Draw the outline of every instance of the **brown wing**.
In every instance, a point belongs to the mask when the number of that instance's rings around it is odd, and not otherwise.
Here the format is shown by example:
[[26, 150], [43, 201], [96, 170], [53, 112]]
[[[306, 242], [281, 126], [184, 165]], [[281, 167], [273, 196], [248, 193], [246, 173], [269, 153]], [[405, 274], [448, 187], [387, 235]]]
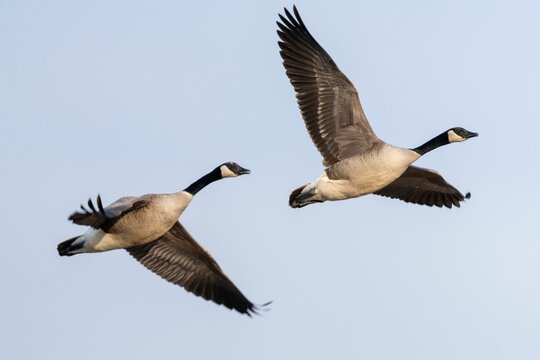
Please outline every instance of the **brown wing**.
[[373, 131], [362, 109], [356, 89], [346, 76], [342, 73], [327, 52], [322, 48], [308, 31], [295, 7], [293, 7], [294, 16], [285, 8], [286, 17], [279, 15], [281, 22], [276, 22], [279, 28], [277, 32], [281, 40], [278, 42], [286, 73], [295, 89], [298, 102], [305, 124], [312, 140], [323, 157], [323, 164], [328, 167], [338, 161], [369, 150], [374, 144], [380, 141]]
[[397, 179], [385, 187], [374, 193], [374, 194], [402, 200], [408, 202], [423, 205], [440, 207], [445, 206], [451, 209], [452, 205], [460, 208], [460, 202], [466, 198], [470, 198], [470, 192], [463, 196], [461, 192], [444, 180], [444, 178], [436, 172], [432, 170], [409, 165], [409, 168]]
[[81, 211], [75, 212], [70, 215], [68, 219], [76, 224], [90, 226], [96, 229], [101, 229], [107, 232], [121, 217], [132, 211], [142, 208], [148, 204], [148, 199], [132, 197], [126, 197], [122, 198], [105, 208], [103, 207], [100, 195], [98, 195], [96, 200], [97, 210], [90, 198], [87, 202], [89, 209], [81, 205]]
[[184, 288], [188, 291], [207, 300], [211, 300], [228, 308], [250, 316], [258, 310], [257, 306], [249, 301], [223, 272], [215, 260], [211, 257], [209, 253], [198, 244], [178, 221], [166, 234], [151, 243], [126, 249], [134, 258], [151, 271], [168, 281]]

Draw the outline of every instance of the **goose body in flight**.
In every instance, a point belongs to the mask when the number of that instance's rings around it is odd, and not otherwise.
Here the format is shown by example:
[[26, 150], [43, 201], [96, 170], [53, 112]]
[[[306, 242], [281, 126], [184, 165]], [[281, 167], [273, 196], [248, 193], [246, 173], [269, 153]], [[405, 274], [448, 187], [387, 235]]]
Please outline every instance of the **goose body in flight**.
[[89, 230], [85, 233], [60, 243], [57, 248], [60, 256], [69, 256], [82, 253], [102, 252], [117, 249], [126, 249], [133, 257], [150, 270], [168, 281], [183, 287], [189, 292], [248, 315], [257, 311], [257, 306], [249, 301], [223, 272], [217, 263], [206, 250], [201, 247], [177, 220], [189, 204], [195, 194], [212, 182], [229, 177], [234, 177], [251, 173], [232, 161], [219, 166], [193, 183], [182, 191], [169, 194], [149, 194], [138, 197], [124, 197], [104, 208], [100, 196], [97, 197], [96, 205], [89, 199], [88, 209], [81, 205], [81, 211], [74, 212], [68, 219], [76, 224], [90, 226]]
[[479, 135], [459, 127], [451, 128], [418, 147], [411, 149], [397, 147], [380, 140], [373, 131], [362, 109], [356, 89], [346, 76], [342, 73], [329, 55], [318, 43], [309, 32], [299, 14], [298, 10], [293, 7], [294, 16], [285, 8], [285, 16], [279, 15], [281, 22], [277, 22], [280, 52], [286, 72], [294, 88], [304, 122], [312, 140], [323, 157], [324, 171], [318, 179], [294, 190], [289, 197], [289, 205], [295, 209], [312, 203], [353, 198], [372, 193], [417, 204], [442, 207], [460, 206], [460, 202], [471, 195], [464, 196], [435, 171], [410, 165], [423, 155], [436, 148], [454, 142], [460, 142]]

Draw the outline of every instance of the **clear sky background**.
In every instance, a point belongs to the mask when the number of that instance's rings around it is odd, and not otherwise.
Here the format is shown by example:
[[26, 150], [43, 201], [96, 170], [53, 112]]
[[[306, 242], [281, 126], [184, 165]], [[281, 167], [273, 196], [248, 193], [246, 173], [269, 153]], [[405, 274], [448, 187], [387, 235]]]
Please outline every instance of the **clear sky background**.
[[[296, 1], [307, 26], [357, 88], [366, 113], [379, 137], [397, 146], [414, 147], [455, 125], [481, 133], [479, 138], [437, 149], [416, 164], [436, 169], [457, 188], [473, 195], [460, 209], [427, 208], [375, 196], [292, 209], [286, 204], [291, 190], [316, 178], [322, 170], [321, 158], [307, 135], [279, 56], [275, 21], [285, 1], [0, 1], [0, 162], [1, 166], [0, 355], [2, 359], [431, 359], [540, 359], [540, 308], [539, 163], [540, 3], [536, 1]], [[251, 319], [196, 297], [154, 275], [123, 251], [60, 258], [55, 245], [86, 230], [67, 221], [67, 216], [90, 197], [100, 194], [107, 204], [124, 195], [177, 191], [225, 161], [235, 161], [253, 171], [251, 175], [215, 183], [198, 194], [180, 221], [209, 250], [241, 290], [256, 304], [274, 300], [270, 311]]]

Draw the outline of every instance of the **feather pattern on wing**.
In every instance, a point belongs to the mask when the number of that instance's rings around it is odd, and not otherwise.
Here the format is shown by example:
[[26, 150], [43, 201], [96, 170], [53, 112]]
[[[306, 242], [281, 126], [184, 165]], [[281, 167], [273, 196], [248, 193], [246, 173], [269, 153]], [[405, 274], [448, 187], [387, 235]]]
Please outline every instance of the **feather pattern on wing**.
[[81, 206], [81, 211], [78, 211], [71, 214], [68, 219], [78, 225], [85, 225], [97, 229], [101, 229], [106, 232], [123, 216], [132, 211], [142, 208], [148, 204], [148, 199], [133, 197], [125, 197], [121, 198], [105, 208], [103, 207], [100, 195], [98, 195], [96, 200], [97, 210], [90, 198], [87, 204], [89, 209], [82, 205]]
[[309, 32], [303, 22], [295, 6], [293, 15], [285, 8], [286, 18], [280, 14], [281, 23], [277, 21], [278, 29], [280, 52], [286, 72], [295, 90], [299, 106], [307, 129], [312, 140], [323, 157], [323, 165], [329, 166], [341, 160], [367, 151], [380, 141], [373, 131], [362, 109], [356, 89], [346, 76], [342, 73], [329, 55], [318, 43]]
[[445, 206], [449, 208], [453, 206], [460, 207], [460, 202], [466, 198], [470, 197], [470, 193], [465, 196], [453, 186], [444, 180], [442, 176], [433, 170], [423, 168], [414, 166], [409, 166], [407, 170], [398, 178], [388, 185], [374, 193], [374, 194], [392, 198], [396, 198], [408, 202], [423, 205], [440, 207]]
[[158, 239], [150, 243], [126, 249], [134, 258], [151, 271], [168, 281], [184, 288], [188, 291], [207, 300], [211, 300], [230, 309], [234, 309], [241, 313], [249, 315], [258, 311], [257, 306], [250, 302], [223, 272], [217, 263], [205, 249], [200, 246], [178, 221], [169, 231]]

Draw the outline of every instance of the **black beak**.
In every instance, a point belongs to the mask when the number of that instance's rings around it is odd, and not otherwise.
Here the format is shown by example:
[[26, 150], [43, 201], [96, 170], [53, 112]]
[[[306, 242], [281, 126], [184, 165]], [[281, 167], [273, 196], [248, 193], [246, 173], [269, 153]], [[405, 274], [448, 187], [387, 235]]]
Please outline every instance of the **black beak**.
[[252, 172], [248, 169], [244, 168], [240, 167], [240, 168], [237, 172], [238, 175], [250, 174]]
[[466, 139], [475, 137], [479, 136], [479, 134], [474, 132], [470, 132], [468, 130], [465, 137], [468, 138]]

